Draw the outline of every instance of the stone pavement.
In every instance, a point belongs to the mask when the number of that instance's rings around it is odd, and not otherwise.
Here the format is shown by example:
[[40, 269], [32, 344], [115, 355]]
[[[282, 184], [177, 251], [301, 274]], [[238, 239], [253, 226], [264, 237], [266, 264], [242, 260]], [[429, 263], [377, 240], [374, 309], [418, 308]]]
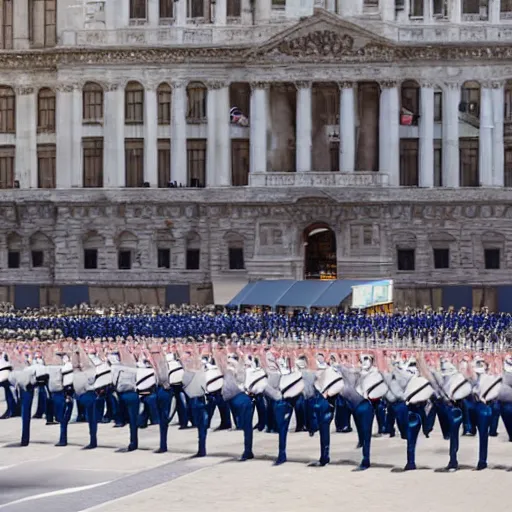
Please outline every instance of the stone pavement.
[[298, 512], [316, 510], [337, 512], [347, 506], [352, 510], [388, 512], [407, 507], [417, 512], [441, 512], [459, 510], [479, 512], [488, 508], [495, 512], [508, 510], [508, 486], [511, 481], [512, 443], [508, 443], [501, 424], [499, 437], [490, 439], [490, 469], [480, 472], [472, 471], [477, 459], [478, 438], [461, 438], [460, 455], [461, 471], [451, 474], [437, 472], [448, 462], [448, 443], [440, 437], [438, 425], [429, 440], [420, 435], [417, 460], [422, 469], [406, 473], [401, 472], [405, 459], [405, 441], [385, 437], [372, 439], [372, 468], [365, 472], [352, 472], [360, 458], [355, 434], [332, 434], [332, 464], [324, 468], [311, 468], [306, 465], [318, 457], [319, 439], [304, 433], [289, 432], [288, 463], [278, 467], [271, 466], [277, 451], [277, 435], [256, 432], [254, 448], [256, 460], [241, 463], [235, 460], [242, 452], [243, 436], [241, 432], [209, 432], [207, 446], [210, 455], [204, 459], [190, 459], [197, 449], [196, 429], [181, 431], [172, 425], [169, 432], [170, 453], [158, 455], [151, 452], [158, 447], [158, 427], [151, 427], [140, 432], [140, 450], [132, 453], [116, 453], [128, 443], [128, 429], [114, 429], [111, 425], [100, 425], [98, 450], [82, 451], [81, 447], [88, 443], [87, 424], [70, 424], [70, 446], [58, 449], [52, 445], [58, 440], [58, 426], [46, 426], [44, 420], [33, 420], [31, 444], [27, 449], [10, 445], [19, 442], [20, 418], [0, 421], [0, 512], [76, 512], [93, 510], [103, 512], [177, 511], [208, 512], [243, 508], [243, 512]]

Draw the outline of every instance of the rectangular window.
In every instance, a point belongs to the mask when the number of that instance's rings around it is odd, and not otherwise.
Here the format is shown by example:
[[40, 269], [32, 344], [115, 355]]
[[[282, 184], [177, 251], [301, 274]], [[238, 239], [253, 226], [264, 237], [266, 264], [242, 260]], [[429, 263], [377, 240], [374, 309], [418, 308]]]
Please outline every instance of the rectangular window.
[[126, 187], [134, 188], [143, 186], [144, 180], [144, 139], [125, 139], [125, 171]]
[[158, 249], [158, 268], [164, 268], [169, 269], [170, 267], [170, 249]]
[[1, 37], [2, 49], [8, 50], [13, 48], [13, 0], [1, 0], [0, 11], [2, 15], [2, 23], [1, 28], [2, 32]]
[[44, 255], [43, 251], [35, 250], [31, 252], [32, 267], [34, 268], [38, 268], [43, 267], [44, 263]]
[[170, 139], [158, 139], [158, 188], [164, 188], [168, 187], [171, 177], [170, 179], [171, 174], [170, 170], [171, 164], [171, 154], [170, 152], [171, 148]]
[[272, 8], [275, 9], [285, 9], [286, 5], [286, 0], [272, 0]]
[[86, 84], [83, 91], [83, 121], [89, 123], [99, 123], [103, 118], [103, 89], [98, 84]]
[[479, 140], [476, 138], [460, 138], [459, 141], [460, 163], [460, 187], [477, 187], [480, 185], [479, 180]]
[[206, 18], [205, 7], [205, 0], [187, 0], [187, 18]]
[[433, 0], [433, 13], [434, 17], [439, 18], [446, 18], [448, 15], [447, 0]]
[[99, 188], [103, 187], [103, 138], [84, 138], [82, 142], [83, 148], [83, 186], [86, 188]]
[[333, 172], [339, 172], [339, 146], [340, 142], [338, 141], [331, 141], [329, 142], [330, 164], [330, 171]]
[[243, 0], [227, 0], [227, 17], [230, 18], [236, 18], [241, 17], [241, 1]]
[[0, 133], [15, 133], [16, 129], [15, 114], [15, 105], [16, 99], [14, 90], [9, 87], [0, 87]]
[[119, 250], [118, 253], [118, 268], [121, 270], [126, 270], [131, 269], [132, 265], [132, 252], [128, 250]]
[[33, 47], [48, 47], [55, 46], [56, 42], [56, 0], [31, 0], [31, 8], [29, 12], [29, 25], [30, 39]]
[[200, 250], [198, 249], [188, 249], [186, 253], [186, 269], [189, 270], [199, 270], [200, 266]]
[[434, 142], [434, 187], [441, 187], [443, 183], [442, 178], [442, 139], [435, 139]]
[[505, 159], [504, 166], [504, 187], [512, 187], [512, 147], [506, 147], [505, 150], [504, 161]]
[[500, 249], [485, 249], [484, 251], [485, 269], [494, 270], [500, 269]]
[[397, 249], [397, 267], [399, 271], [415, 271], [415, 249]]
[[146, 4], [146, 0], [130, 0], [130, 20], [146, 20], [147, 16], [146, 9], [147, 9]]
[[157, 92], [158, 112], [157, 111], [159, 125], [169, 125], [171, 121], [171, 101], [172, 93], [170, 87], [165, 85], [159, 87]]
[[187, 139], [187, 185], [190, 187], [204, 187], [206, 183], [206, 169], [207, 147], [207, 139]]
[[39, 92], [38, 99], [38, 132], [45, 132], [54, 133], [56, 126], [56, 96], [54, 92], [49, 89], [44, 89]]
[[406, 186], [410, 187], [414, 186], [418, 186], [419, 172], [418, 165], [419, 143], [419, 139], [400, 139], [400, 186]]
[[172, 19], [174, 16], [174, 11], [173, 11], [175, 0], [160, 0], [159, 3], [159, 18], [162, 19]]
[[423, 18], [424, 14], [424, 0], [410, 0], [410, 17], [413, 18]]
[[436, 248], [433, 250], [434, 262], [434, 269], [448, 269], [450, 265], [449, 264], [449, 249], [445, 248]]
[[442, 91], [435, 91], [434, 94], [434, 122], [441, 122], [442, 120], [442, 101], [443, 95]]
[[15, 146], [0, 146], [0, 189], [13, 188], [14, 184]]
[[84, 249], [84, 269], [97, 269], [98, 267], [98, 250], [96, 249]]
[[20, 252], [16, 251], [9, 251], [8, 254], [8, 268], [13, 269], [20, 268]]
[[250, 141], [246, 139], [233, 139], [231, 143], [232, 145], [232, 186], [248, 186], [248, 179], [250, 168]]
[[56, 146], [50, 144], [48, 145], [38, 145], [37, 148], [38, 170], [38, 188], [56, 188]]
[[365, 225], [362, 232], [363, 236], [363, 246], [367, 247], [372, 246], [373, 242], [373, 226], [371, 225]]
[[512, 16], [512, 0], [501, 0], [500, 7], [500, 17], [503, 19], [510, 19]]
[[245, 268], [244, 259], [244, 253], [243, 248], [229, 248], [229, 270], [241, 270]]
[[128, 84], [128, 85], [125, 91], [125, 124], [144, 124], [144, 90], [140, 84]]

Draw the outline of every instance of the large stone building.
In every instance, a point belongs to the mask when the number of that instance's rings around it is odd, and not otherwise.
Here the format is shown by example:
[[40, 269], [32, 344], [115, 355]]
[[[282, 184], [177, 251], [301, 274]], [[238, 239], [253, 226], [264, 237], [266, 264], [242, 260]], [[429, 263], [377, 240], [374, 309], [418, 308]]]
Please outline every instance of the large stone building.
[[189, 301], [208, 301], [235, 292], [236, 283], [259, 278], [392, 278], [410, 303], [436, 302], [441, 285], [473, 285], [475, 301], [492, 300], [496, 286], [512, 282], [512, 139], [512, 0], [0, 0], [0, 257], [0, 299], [14, 298], [16, 285], [37, 285], [41, 303], [73, 301], [79, 296], [95, 300], [166, 301], [174, 300], [169, 285], [187, 285]]

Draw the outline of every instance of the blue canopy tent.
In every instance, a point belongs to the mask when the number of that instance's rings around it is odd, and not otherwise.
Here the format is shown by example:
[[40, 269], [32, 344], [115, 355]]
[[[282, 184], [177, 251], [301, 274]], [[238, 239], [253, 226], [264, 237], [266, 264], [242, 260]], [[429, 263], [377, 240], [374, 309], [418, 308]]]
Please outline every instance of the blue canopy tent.
[[369, 283], [364, 280], [336, 280], [332, 281], [310, 280], [300, 281], [286, 280], [252, 281], [226, 305], [230, 307], [239, 307], [243, 305], [252, 306], [268, 306], [274, 308], [281, 306], [286, 307], [302, 307], [307, 308], [316, 307], [323, 308], [339, 306], [352, 292], [352, 286]]

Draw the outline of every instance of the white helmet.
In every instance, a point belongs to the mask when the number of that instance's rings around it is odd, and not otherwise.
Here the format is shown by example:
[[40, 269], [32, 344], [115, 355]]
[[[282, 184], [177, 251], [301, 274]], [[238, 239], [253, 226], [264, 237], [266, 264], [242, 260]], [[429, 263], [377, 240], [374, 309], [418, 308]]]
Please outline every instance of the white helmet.
[[486, 361], [481, 357], [480, 356], [476, 356], [473, 360], [473, 366], [475, 373], [476, 373], [480, 375], [486, 373], [488, 369], [488, 365]]
[[373, 365], [374, 359], [372, 355], [368, 354], [362, 354], [360, 355], [360, 359], [361, 365], [363, 370], [369, 370]]
[[457, 369], [450, 360], [446, 359], [442, 359], [444, 360], [441, 360], [440, 369], [443, 376], [449, 376], [453, 375], [457, 373]]

